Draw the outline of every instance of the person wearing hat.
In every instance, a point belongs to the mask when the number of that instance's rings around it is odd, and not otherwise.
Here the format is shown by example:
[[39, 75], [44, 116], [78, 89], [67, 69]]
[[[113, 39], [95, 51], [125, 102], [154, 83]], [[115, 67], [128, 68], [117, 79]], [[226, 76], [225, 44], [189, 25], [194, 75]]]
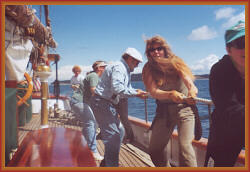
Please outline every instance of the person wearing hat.
[[[197, 103], [192, 99], [197, 96], [198, 91], [193, 81], [194, 77], [190, 69], [183, 60], [175, 55], [171, 50], [165, 39], [160, 36], [155, 36], [146, 40], [145, 39], [146, 45], [145, 51], [148, 61], [144, 66], [142, 73], [143, 82], [147, 90], [156, 101], [156, 114], [154, 119], [150, 128], [152, 131], [149, 147], [149, 154], [153, 163], [157, 167], [170, 167], [171, 165], [167, 157], [167, 153], [164, 151], [176, 126], [177, 125], [179, 150], [179, 167], [196, 167], [197, 163], [194, 148], [193, 150], [192, 141], [194, 138], [194, 129], [197, 124], [195, 138], [198, 141], [201, 137], [201, 128], [198, 111], [195, 105]], [[184, 99], [184, 96], [188, 98]]]
[[90, 104], [102, 133], [103, 142], [105, 146], [105, 152], [104, 159], [99, 166], [114, 167], [119, 167], [119, 156], [120, 148], [124, 135], [124, 128], [120, 120], [115, 106], [119, 103], [122, 98], [137, 97], [142, 98], [146, 98], [146, 92], [140, 89], [134, 89], [131, 85], [130, 74], [138, 64], [142, 62], [142, 57], [140, 53], [134, 48], [129, 47], [122, 56], [121, 61], [113, 63], [107, 66], [104, 71], [95, 90], [95, 94], [92, 98]]
[[226, 50], [228, 54], [224, 56], [221, 60], [212, 66], [210, 73], [209, 84], [211, 97], [215, 106], [212, 115], [212, 119], [210, 127], [207, 149], [205, 164], [204, 166], [227, 167], [233, 167], [241, 150], [245, 145], [245, 22], [239, 21], [237, 24], [227, 29], [225, 34]]
[[104, 61], [96, 61], [92, 66], [93, 70], [89, 73], [81, 83], [79, 89], [73, 95], [70, 101], [71, 106], [75, 116], [77, 118], [82, 122], [82, 132], [85, 138], [90, 149], [93, 153], [95, 160], [103, 160], [103, 158], [99, 153], [97, 149], [96, 132], [97, 124], [93, 113], [92, 110], [89, 105], [91, 97], [93, 96], [94, 92], [99, 80], [99, 78], [102, 74], [104, 70], [107, 65]]

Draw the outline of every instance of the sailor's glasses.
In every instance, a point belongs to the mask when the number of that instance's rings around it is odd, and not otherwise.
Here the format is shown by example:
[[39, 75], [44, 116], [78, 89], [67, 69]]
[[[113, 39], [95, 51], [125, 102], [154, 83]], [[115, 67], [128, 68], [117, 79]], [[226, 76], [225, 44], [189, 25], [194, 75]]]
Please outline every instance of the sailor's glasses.
[[135, 62], [136, 66], [138, 66], [140, 62], [139, 61], [134, 59], [134, 64]]
[[163, 47], [156, 47], [158, 48], [153, 48], [149, 49], [149, 52], [154, 52], [155, 50], [159, 51], [163, 50]]
[[228, 44], [230, 45], [227, 46], [232, 47], [233, 47], [237, 49], [245, 49], [245, 36], [243, 40], [243, 38], [241, 39], [237, 39], [234, 41]]

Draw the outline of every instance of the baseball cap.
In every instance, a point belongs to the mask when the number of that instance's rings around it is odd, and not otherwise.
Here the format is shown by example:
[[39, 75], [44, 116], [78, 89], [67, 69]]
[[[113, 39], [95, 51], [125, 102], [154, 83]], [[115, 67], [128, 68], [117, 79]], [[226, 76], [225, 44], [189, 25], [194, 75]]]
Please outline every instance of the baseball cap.
[[103, 60], [102, 62], [98, 61], [97, 62], [93, 62], [95, 63], [92, 65], [93, 70], [94, 69], [97, 67], [106, 66], [109, 64], [106, 64]]
[[104, 62], [99, 63], [96, 67], [99, 67], [105, 66], [109, 65]]
[[245, 36], [245, 22], [241, 21], [240, 20], [237, 24], [227, 29], [225, 35], [225, 39], [226, 43], [229, 43], [243, 36]]
[[125, 52], [124, 53], [124, 54], [128, 54], [129, 55], [140, 62], [143, 62], [142, 57], [142, 55], [134, 48], [128, 47], [130, 48], [127, 48]]

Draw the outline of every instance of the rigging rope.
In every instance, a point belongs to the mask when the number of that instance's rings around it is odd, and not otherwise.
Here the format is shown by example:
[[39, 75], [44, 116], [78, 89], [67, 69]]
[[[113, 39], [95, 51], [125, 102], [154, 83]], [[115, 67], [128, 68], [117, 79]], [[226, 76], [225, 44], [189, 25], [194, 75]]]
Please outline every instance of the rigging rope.
[[[204, 104], [210, 105], [214, 105], [212, 100], [202, 98], [196, 97], [194, 97], [194, 100], [197, 102], [206, 103]], [[153, 98], [151, 94], [149, 93], [145, 96], [152, 98]], [[188, 97], [183, 97], [185, 99]]]

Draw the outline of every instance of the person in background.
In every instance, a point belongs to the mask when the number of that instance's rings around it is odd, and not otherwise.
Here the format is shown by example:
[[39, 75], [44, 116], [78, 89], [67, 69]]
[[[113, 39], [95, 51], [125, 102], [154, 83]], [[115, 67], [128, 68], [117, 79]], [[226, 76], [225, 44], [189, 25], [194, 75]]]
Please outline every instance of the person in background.
[[[199, 117], [198, 112], [196, 105], [195, 107], [196, 102], [193, 98], [197, 95], [198, 91], [193, 82], [194, 76], [189, 68], [182, 59], [176, 56], [171, 50], [165, 39], [160, 36], [155, 36], [146, 40], [146, 48], [145, 52], [148, 62], [144, 65], [142, 73], [143, 81], [146, 87], [146, 89], [156, 101], [157, 106], [156, 111], [156, 115], [151, 125], [152, 133], [150, 140], [149, 151], [150, 156], [153, 162], [156, 167], [163, 167], [170, 166], [167, 156], [164, 150], [169, 141], [175, 127], [177, 125], [179, 149], [179, 167], [196, 167], [197, 163], [195, 153], [192, 145], [192, 141], [194, 138], [195, 117]], [[195, 137], [198, 141], [202, 135], [198, 133], [200, 135]], [[185, 95], [187, 98], [183, 99]]]
[[89, 105], [90, 99], [93, 96], [94, 92], [99, 80], [99, 78], [102, 74], [104, 70], [107, 65], [104, 61], [96, 61], [92, 66], [93, 70], [94, 71], [90, 72], [80, 84], [79, 89], [76, 90], [73, 95], [70, 101], [71, 106], [74, 113], [77, 119], [78, 117], [82, 123], [82, 131], [83, 135], [85, 138], [90, 149], [93, 153], [94, 158], [97, 160], [102, 160], [103, 158], [99, 153], [97, 149], [96, 132], [97, 124], [93, 113], [92, 110]]
[[71, 79], [71, 87], [73, 90], [77, 90], [79, 87], [81, 82], [84, 78], [82, 74], [81, 76], [81, 69], [79, 65], [75, 65], [72, 69], [72, 71], [74, 74]]
[[131, 85], [130, 74], [139, 63], [142, 62], [142, 57], [140, 53], [134, 48], [128, 48], [122, 56], [121, 62], [117, 62], [107, 66], [104, 71], [95, 90], [95, 94], [92, 98], [90, 104], [102, 133], [103, 141], [105, 148], [105, 152], [104, 159], [99, 166], [114, 167], [119, 167], [119, 155], [121, 143], [123, 139], [124, 135], [124, 128], [120, 120], [117, 112], [113, 104], [118, 104], [122, 98], [134, 97], [145, 98], [146, 92], [140, 89], [134, 89]]
[[227, 29], [225, 34], [226, 50], [228, 54], [224, 56], [221, 60], [212, 66], [210, 73], [209, 83], [210, 95], [215, 106], [211, 118], [211, 124], [209, 134], [206, 157], [205, 166], [226, 167], [233, 167], [241, 150], [245, 145], [245, 22], [239, 21], [237, 24]]

